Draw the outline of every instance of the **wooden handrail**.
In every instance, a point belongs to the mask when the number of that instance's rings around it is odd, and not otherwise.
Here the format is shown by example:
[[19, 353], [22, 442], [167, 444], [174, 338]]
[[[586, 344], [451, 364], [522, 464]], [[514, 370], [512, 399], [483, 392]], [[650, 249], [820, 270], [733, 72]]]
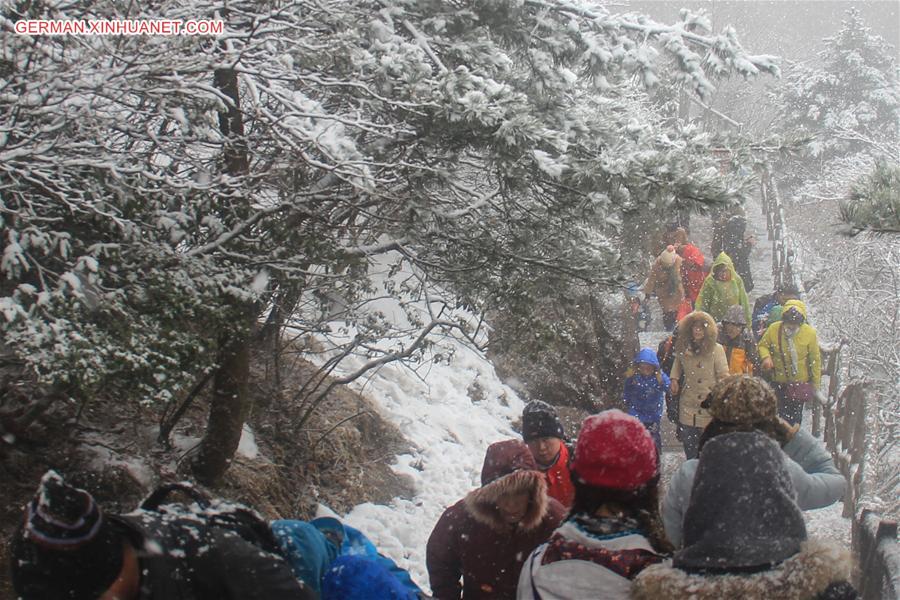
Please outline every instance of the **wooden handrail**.
[[[896, 598], [900, 589], [900, 547], [897, 540], [897, 521], [884, 520], [876, 513], [867, 508], [860, 510], [860, 500], [863, 496], [867, 441], [868, 383], [863, 381], [842, 385], [842, 353], [848, 342], [842, 339], [836, 346], [820, 345], [825, 374], [829, 377], [828, 389], [824, 394], [818, 390], [812, 405], [812, 434], [822, 438], [833, 457], [835, 464], [848, 482], [843, 511], [844, 517], [853, 519], [852, 546], [859, 561], [855, 581], [862, 599]], [[766, 171], [761, 179], [761, 194], [767, 221], [767, 231], [772, 244], [772, 257], [773, 278], [776, 284], [796, 284], [794, 264], [795, 254], [784, 228], [784, 209], [771, 176]]]

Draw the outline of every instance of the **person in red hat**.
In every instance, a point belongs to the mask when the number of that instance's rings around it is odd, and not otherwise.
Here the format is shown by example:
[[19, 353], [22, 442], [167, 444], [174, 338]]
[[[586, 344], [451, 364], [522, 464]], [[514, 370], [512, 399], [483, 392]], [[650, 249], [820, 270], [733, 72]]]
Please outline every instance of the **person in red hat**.
[[618, 410], [610, 410], [584, 419], [576, 445], [572, 471], [575, 484], [575, 499], [573, 507], [565, 522], [554, 532], [549, 541], [536, 549], [524, 564], [519, 580], [517, 599], [522, 600], [555, 600], [601, 597], [605, 599], [629, 599], [632, 581], [644, 568], [661, 562], [673, 551], [665, 536], [658, 510], [659, 468], [656, 447], [650, 434], [639, 420]]
[[548, 496], [546, 479], [539, 470], [527, 445], [518, 439], [493, 443], [487, 450], [481, 476], [482, 486], [470, 492], [461, 500], [444, 511], [429, 538], [426, 549], [426, 565], [434, 599], [442, 600], [511, 600], [515, 598], [519, 572], [526, 557], [540, 544], [546, 541], [565, 515], [565, 510], [559, 502]]

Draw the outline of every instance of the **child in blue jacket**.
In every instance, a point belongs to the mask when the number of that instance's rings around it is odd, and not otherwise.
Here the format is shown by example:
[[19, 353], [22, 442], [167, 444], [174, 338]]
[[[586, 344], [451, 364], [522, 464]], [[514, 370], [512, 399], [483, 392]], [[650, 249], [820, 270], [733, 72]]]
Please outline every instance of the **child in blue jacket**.
[[655, 351], [649, 348], [643, 348], [636, 355], [633, 362], [633, 373], [625, 381], [623, 399], [628, 413], [641, 421], [653, 437], [657, 450], [661, 452], [661, 441], [660, 424], [665, 398], [665, 394], [670, 385], [670, 378], [661, 370]]

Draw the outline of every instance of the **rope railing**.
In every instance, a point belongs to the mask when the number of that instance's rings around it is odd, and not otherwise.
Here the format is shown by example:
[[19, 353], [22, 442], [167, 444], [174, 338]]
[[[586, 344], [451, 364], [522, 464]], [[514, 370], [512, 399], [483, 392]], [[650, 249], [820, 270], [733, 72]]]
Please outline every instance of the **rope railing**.
[[[868, 442], [867, 413], [869, 396], [867, 383], [858, 381], [842, 386], [842, 352], [849, 342], [842, 340], [834, 346], [820, 345], [823, 364], [823, 374], [828, 376], [828, 390], [817, 392], [811, 406], [813, 435], [821, 437], [834, 458], [835, 464], [847, 480], [847, 493], [844, 499], [843, 517], [852, 519], [852, 547], [858, 559], [856, 584], [863, 600], [897, 598], [900, 591], [900, 545], [897, 540], [897, 522], [882, 519], [880, 515], [867, 508], [860, 509], [860, 502], [864, 492], [864, 475]], [[776, 186], [768, 172], [761, 177], [762, 209], [766, 216], [768, 236], [772, 244], [772, 266], [775, 285], [797, 285], [796, 253], [791, 243], [785, 223], [784, 207]]]

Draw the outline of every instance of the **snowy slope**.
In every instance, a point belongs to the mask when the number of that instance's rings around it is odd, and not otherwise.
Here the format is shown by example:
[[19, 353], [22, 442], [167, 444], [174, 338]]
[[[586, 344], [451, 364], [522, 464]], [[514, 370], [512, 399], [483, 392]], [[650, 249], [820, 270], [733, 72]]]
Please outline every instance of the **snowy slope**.
[[[363, 393], [380, 408], [381, 416], [397, 425], [415, 449], [412, 453], [398, 456], [392, 468], [398, 473], [411, 477], [417, 494], [411, 499], [397, 498], [389, 505], [361, 504], [344, 517], [347, 523], [365, 532], [381, 551], [409, 570], [415, 581], [425, 588], [428, 581], [425, 565], [425, 548], [428, 536], [443, 510], [480, 484], [480, 472], [485, 450], [493, 442], [519, 436], [511, 429], [510, 423], [521, 415], [524, 404], [512, 389], [501, 383], [492, 366], [481, 354], [456, 339], [443, 338], [433, 352], [452, 353], [451, 362], [436, 361], [424, 369], [413, 370], [398, 363], [390, 363], [349, 385]], [[405, 312], [390, 299], [382, 298], [371, 308], [405, 326]], [[355, 371], [368, 360], [362, 356], [348, 356], [334, 373], [340, 375]], [[373, 266], [376, 281], [379, 277], [387, 278], [389, 259]], [[470, 396], [469, 389], [476, 381], [480, 391]], [[403, 278], [406, 274], [401, 272], [391, 278]], [[465, 318], [465, 312], [453, 316]], [[411, 338], [399, 342], [411, 343]]]

